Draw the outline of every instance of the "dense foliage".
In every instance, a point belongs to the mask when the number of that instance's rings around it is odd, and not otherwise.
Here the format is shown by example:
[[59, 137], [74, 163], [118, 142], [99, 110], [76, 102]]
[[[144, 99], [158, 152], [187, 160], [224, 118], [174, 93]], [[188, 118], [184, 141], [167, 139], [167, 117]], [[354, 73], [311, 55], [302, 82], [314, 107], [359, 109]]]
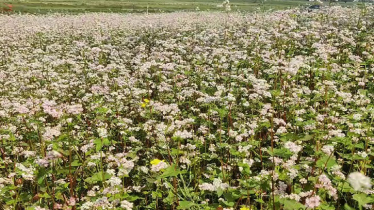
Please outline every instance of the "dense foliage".
[[49, 15], [43, 16], [21, 15], [0, 16], [0, 199], [3, 209], [242, 209], [372, 209], [374, 198], [371, 180], [374, 176], [373, 165], [374, 69], [374, 8], [356, 9], [332, 7], [312, 12], [297, 10], [245, 15], [234, 13], [181, 13], [150, 15], [87, 14], [81, 15]]

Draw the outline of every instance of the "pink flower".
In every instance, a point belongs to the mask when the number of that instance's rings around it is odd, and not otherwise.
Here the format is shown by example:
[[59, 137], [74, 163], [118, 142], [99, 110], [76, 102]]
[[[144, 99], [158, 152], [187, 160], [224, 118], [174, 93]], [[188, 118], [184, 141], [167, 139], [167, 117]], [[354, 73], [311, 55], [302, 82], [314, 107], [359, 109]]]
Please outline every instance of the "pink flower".
[[62, 209], [63, 207], [63, 205], [58, 203], [55, 203], [53, 209]]
[[318, 207], [320, 204], [320, 197], [318, 196], [314, 196], [306, 199], [306, 203], [305, 204], [307, 208], [311, 208], [312, 209]]
[[79, 114], [83, 112], [83, 108], [81, 104], [76, 104], [68, 106], [67, 107], [67, 113], [74, 114]]
[[25, 106], [21, 106], [23, 105], [16, 107], [16, 111], [21, 114], [26, 114], [30, 112], [30, 110]]
[[74, 197], [70, 197], [69, 201], [68, 202], [69, 206], [75, 206], [76, 204], [76, 199]]
[[35, 160], [35, 163], [42, 167], [48, 167], [49, 165], [49, 161], [45, 159], [39, 159]]

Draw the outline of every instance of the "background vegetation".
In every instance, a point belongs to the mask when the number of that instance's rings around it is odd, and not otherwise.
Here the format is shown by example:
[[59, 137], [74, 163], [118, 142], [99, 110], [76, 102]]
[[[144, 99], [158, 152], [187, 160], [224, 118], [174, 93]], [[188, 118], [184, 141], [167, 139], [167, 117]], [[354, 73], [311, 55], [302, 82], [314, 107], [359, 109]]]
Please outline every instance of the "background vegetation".
[[[143, 13], [147, 12], [147, 6], [149, 13], [160, 12], [187, 11], [193, 11], [197, 9], [204, 11], [213, 11], [221, 10], [223, 9], [216, 6], [223, 2], [220, 0], [106, 0], [29, 0], [25, 1], [25, 0], [8, 1], [0, 0], [0, 5], [12, 4], [14, 12], [43, 13], [54, 12], [71, 13], [94, 12], [117, 12], [126, 13], [130, 12]], [[306, 6], [314, 3], [314, 2], [295, 0], [270, 0], [266, 1], [260, 0], [231, 0], [232, 10], [249, 11], [255, 11], [261, 9], [269, 10], [271, 9], [275, 10], [291, 8], [299, 6]], [[353, 4], [350, 2], [346, 3], [342, 2], [337, 4], [349, 6]]]

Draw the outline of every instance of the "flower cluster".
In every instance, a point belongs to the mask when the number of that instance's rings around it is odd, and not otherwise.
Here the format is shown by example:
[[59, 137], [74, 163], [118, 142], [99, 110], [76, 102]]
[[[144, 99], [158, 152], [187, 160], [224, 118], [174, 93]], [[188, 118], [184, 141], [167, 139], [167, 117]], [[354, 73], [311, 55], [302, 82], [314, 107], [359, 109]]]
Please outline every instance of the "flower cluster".
[[[374, 56], [374, 7], [350, 8], [328, 7], [312, 12], [300, 9], [252, 14], [203, 12], [139, 15], [101, 14], [55, 15], [0, 15], [1, 28], [0, 33], [0, 205], [6, 209], [135, 209], [316, 209], [349, 209], [372, 208], [374, 192], [372, 187], [374, 150]], [[229, 1], [224, 1], [224, 8], [230, 9]]]

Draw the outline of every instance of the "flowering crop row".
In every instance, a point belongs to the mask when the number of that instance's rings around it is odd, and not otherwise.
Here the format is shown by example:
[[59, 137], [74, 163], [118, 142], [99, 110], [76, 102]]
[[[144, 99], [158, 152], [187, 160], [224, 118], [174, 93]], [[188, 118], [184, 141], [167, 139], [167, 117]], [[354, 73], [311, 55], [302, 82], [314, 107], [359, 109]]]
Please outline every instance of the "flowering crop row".
[[182, 13], [143, 15], [96, 14], [35, 16], [31, 15], [0, 15], [0, 206], [5, 209], [203, 209], [347, 209], [373, 209], [374, 197], [371, 180], [374, 176], [373, 166], [374, 70], [374, 9], [369, 7], [362, 9], [331, 7], [313, 12], [291, 10], [259, 14], [217, 13]]

